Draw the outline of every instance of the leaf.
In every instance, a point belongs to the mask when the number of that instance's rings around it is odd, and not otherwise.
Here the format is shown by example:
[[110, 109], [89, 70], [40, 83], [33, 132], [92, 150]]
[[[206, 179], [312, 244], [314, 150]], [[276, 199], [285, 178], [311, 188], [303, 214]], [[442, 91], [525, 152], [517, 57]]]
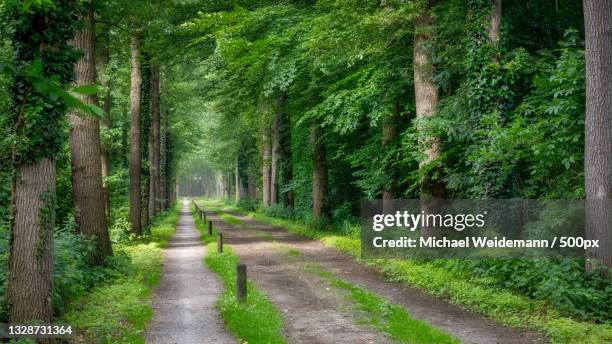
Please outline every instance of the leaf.
[[95, 117], [100, 118], [102, 118], [104, 115], [105, 114], [103, 110], [99, 107], [93, 104], [88, 104], [89, 112], [89, 113]]
[[41, 62], [40, 58], [37, 58], [32, 64], [29, 72], [32, 74], [30, 75], [42, 77], [43, 71], [42, 60]]
[[73, 88], [72, 91], [79, 94], [88, 95], [93, 95], [98, 93], [99, 91], [98, 87], [95, 85], [84, 85]]
[[7, 62], [0, 62], [0, 74], [5, 73], [10, 71], [11, 72], [15, 70], [14, 66], [11, 63]]

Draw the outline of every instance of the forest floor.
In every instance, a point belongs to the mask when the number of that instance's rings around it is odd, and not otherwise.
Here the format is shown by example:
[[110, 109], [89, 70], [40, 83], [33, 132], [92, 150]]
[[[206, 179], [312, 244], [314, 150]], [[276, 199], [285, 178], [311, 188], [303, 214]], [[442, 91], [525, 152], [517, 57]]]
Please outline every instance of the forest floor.
[[394, 342], [373, 326], [378, 321], [373, 321], [346, 295], [350, 288], [339, 288], [335, 280], [339, 280], [348, 285], [353, 285], [378, 295], [391, 303], [402, 306], [415, 318], [420, 319], [464, 342], [471, 343], [538, 343], [546, 341], [541, 334], [503, 326], [479, 315], [468, 312], [446, 302], [400, 283], [388, 282], [374, 270], [358, 263], [352, 258], [324, 245], [320, 242], [293, 234], [282, 228], [262, 223], [236, 212], [218, 213], [209, 211], [208, 215], [218, 230], [224, 233], [226, 243], [232, 246], [248, 269], [248, 277], [258, 285], [281, 311], [285, 322], [286, 337], [290, 343], [383, 343]]
[[175, 234], [168, 244], [164, 252], [164, 265], [159, 284], [153, 297], [153, 305], [154, 315], [146, 335], [146, 343], [153, 343], [167, 344], [176, 343], [236, 343], [235, 339], [223, 328], [223, 324], [217, 315], [216, 303], [221, 293], [222, 285], [215, 273], [204, 266], [205, 246], [200, 240], [200, 233], [195, 229], [194, 221], [189, 208], [189, 203], [184, 202]]

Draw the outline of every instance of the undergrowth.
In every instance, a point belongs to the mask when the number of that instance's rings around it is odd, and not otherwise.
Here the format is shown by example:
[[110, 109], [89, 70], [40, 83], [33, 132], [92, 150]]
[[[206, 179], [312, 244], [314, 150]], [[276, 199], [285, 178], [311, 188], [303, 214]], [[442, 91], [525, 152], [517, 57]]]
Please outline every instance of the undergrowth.
[[151, 226], [151, 235], [140, 239], [126, 240], [113, 246], [115, 254], [110, 260], [107, 270], [108, 277], [106, 281], [96, 286], [83, 295], [68, 304], [67, 312], [61, 317], [61, 321], [71, 324], [79, 330], [79, 335], [73, 341], [77, 343], [144, 343], [143, 332], [151, 318], [153, 313], [148, 301], [151, 295], [152, 288], [158, 283], [163, 263], [162, 250], [174, 233], [179, 216], [179, 204], [171, 210], [158, 215]]

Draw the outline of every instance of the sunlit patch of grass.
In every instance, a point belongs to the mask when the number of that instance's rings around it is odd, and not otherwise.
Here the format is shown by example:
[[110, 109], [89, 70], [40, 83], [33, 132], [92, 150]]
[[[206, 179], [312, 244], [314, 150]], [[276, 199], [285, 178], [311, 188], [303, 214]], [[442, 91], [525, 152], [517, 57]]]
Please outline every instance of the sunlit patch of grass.
[[355, 308], [358, 312], [358, 321], [365, 324], [372, 326], [385, 333], [391, 338], [403, 343], [426, 344], [460, 343], [459, 340], [421, 320], [415, 319], [408, 313], [404, 307], [389, 302], [376, 294], [358, 286], [349, 283], [337, 277], [329, 271], [324, 270], [316, 263], [306, 265], [308, 270], [315, 273], [329, 282], [332, 286], [347, 292], [346, 297], [353, 303]]
[[234, 226], [241, 226], [245, 223], [244, 222], [236, 217], [226, 213], [222, 213], [222, 211], [219, 215], [220, 217], [231, 225]]
[[283, 321], [281, 314], [269, 300], [265, 294], [259, 291], [255, 285], [249, 282], [247, 286], [247, 300], [243, 303], [237, 301], [235, 293], [236, 285], [236, 265], [240, 260], [230, 247], [226, 246], [222, 254], [217, 254], [215, 244], [210, 242], [207, 246], [208, 253], [205, 259], [206, 264], [221, 277], [225, 287], [222, 295], [217, 304], [221, 315], [227, 327], [241, 342], [256, 343], [283, 344], [287, 343], [282, 333]]

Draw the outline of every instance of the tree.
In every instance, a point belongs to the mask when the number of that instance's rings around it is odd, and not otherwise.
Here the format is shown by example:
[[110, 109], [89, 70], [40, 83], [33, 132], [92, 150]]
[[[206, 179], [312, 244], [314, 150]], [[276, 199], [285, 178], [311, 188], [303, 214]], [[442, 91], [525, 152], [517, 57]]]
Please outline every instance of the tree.
[[434, 80], [435, 72], [433, 61], [433, 51], [431, 46], [432, 36], [432, 31], [435, 21], [432, 11], [435, 0], [425, 0], [422, 12], [415, 22], [414, 46], [413, 51], [414, 85], [417, 121], [419, 121], [420, 141], [425, 157], [420, 166], [422, 172], [421, 195], [425, 198], [445, 198], [445, 185], [441, 175], [441, 170], [433, 165], [441, 155], [441, 138], [430, 133], [430, 128], [425, 127], [436, 114], [439, 98], [438, 89]]
[[[110, 33], [108, 29], [103, 30], [103, 41], [99, 48], [100, 52], [99, 57], [97, 60], [99, 75], [103, 75], [104, 79], [102, 83], [105, 89], [102, 102], [102, 109], [104, 113], [101, 123], [102, 127], [107, 130], [111, 128], [110, 116], [112, 101], [112, 95], [111, 90], [113, 85], [111, 79], [106, 75], [110, 57], [110, 50], [109, 46], [110, 42]], [[111, 220], [111, 207], [109, 189], [105, 182], [105, 179], [110, 176], [110, 162], [108, 148], [103, 140], [101, 142], [101, 165], [102, 173], [104, 198], [105, 202], [107, 222]]]
[[292, 144], [292, 134], [291, 119], [290, 115], [283, 111], [280, 120], [280, 139], [283, 143], [280, 147], [280, 159], [282, 162], [282, 178], [286, 189], [289, 188], [283, 194], [283, 198], [284, 206], [293, 209], [294, 207], [294, 193], [291, 185], [293, 181], [293, 167]]
[[502, 14], [502, 0], [494, 0], [490, 16], [490, 22], [489, 33], [488, 38], [490, 43], [496, 46], [499, 44], [501, 28]]
[[67, 106], [62, 99], [25, 76], [32, 73], [48, 79], [54, 78], [63, 85], [73, 82], [73, 70], [78, 54], [68, 42], [74, 38], [80, 10], [80, 2], [75, 0], [58, 0], [53, 3], [32, 4], [26, 11], [18, 1], [11, 7], [11, 16], [15, 23], [13, 40], [16, 71], [12, 87], [14, 110], [8, 115], [14, 137], [11, 163], [13, 167], [12, 188], [12, 210], [9, 270], [7, 293], [10, 321], [16, 323], [32, 320], [51, 322], [53, 314], [53, 229], [55, 225], [56, 183], [56, 156], [64, 141], [63, 131]]
[[311, 132], [311, 139], [313, 163], [312, 192], [313, 207], [312, 212], [314, 220], [319, 220], [324, 216], [326, 204], [328, 182], [327, 173], [326, 150], [322, 130], [318, 125], [314, 125]]
[[397, 128], [400, 114], [400, 106], [398, 101], [394, 99], [392, 111], [389, 115], [383, 116], [381, 150], [383, 157], [383, 173], [385, 174], [386, 182], [382, 191], [382, 197], [383, 201], [388, 201], [395, 198], [397, 183], [392, 174], [391, 171], [390, 157], [386, 157], [389, 149], [392, 144], [396, 139], [398, 130]]
[[612, 2], [604, 0], [584, 0], [584, 7], [586, 50], [586, 105], [585, 128], [585, 186], [587, 202], [587, 216], [586, 223], [588, 236], [601, 240], [600, 247], [589, 252], [589, 256], [608, 266], [612, 266], [612, 253], [610, 249], [612, 245], [612, 64], [612, 35]]
[[159, 65], [155, 64], [151, 67], [151, 111], [150, 156], [150, 168], [149, 215], [151, 218], [161, 211], [160, 196], [161, 185], [160, 166], [161, 155], [160, 151], [161, 147], [160, 126], [160, 69]]
[[271, 152], [270, 191], [270, 204], [273, 205], [278, 204], [279, 194], [280, 160], [280, 149], [281, 144], [280, 129], [280, 124], [283, 108], [284, 98], [281, 94], [277, 99], [274, 115], [271, 128], [271, 137], [272, 141], [271, 148]]
[[263, 206], [268, 208], [271, 204], [271, 168], [272, 146], [272, 140], [271, 129], [269, 124], [265, 123], [262, 132], [262, 188]]
[[130, 88], [131, 120], [130, 165], [129, 171], [130, 179], [130, 205], [129, 216], [132, 232], [137, 235], [141, 235], [141, 151], [140, 126], [141, 90], [142, 80], [140, 58], [140, 40], [137, 32], [132, 34], [130, 45], [131, 63], [131, 84]]
[[[77, 109], [70, 111], [69, 120], [71, 125], [70, 138], [70, 144], [72, 160], [72, 180], [75, 215], [78, 230], [85, 235], [95, 239], [96, 247], [92, 254], [94, 264], [103, 264], [107, 256], [113, 255], [107, 224], [105, 198], [99, 196], [105, 194], [102, 182], [102, 176], [99, 120]], [[87, 6], [84, 28], [78, 32], [73, 44], [84, 53], [75, 66], [76, 78], [76, 86], [81, 87], [96, 85], [96, 59], [95, 36], [95, 23], [93, 5], [93, 1], [90, 0]], [[84, 103], [97, 105], [98, 101], [96, 94], [82, 95]]]

